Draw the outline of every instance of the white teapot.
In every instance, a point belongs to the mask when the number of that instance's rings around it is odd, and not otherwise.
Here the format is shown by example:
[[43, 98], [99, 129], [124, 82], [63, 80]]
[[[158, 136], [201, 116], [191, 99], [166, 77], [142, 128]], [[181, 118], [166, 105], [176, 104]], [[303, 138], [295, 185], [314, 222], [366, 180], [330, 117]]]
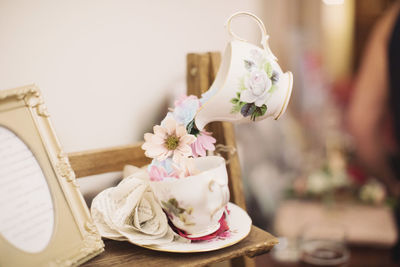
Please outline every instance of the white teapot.
[[[293, 77], [291, 72], [283, 73], [268, 45], [268, 36], [264, 25], [260, 19], [251, 13], [244, 12], [240, 12], [232, 15], [227, 22], [227, 29], [234, 40], [228, 43], [223, 56], [221, 65], [218, 72], [215, 80], [208, 91], [204, 93], [201, 100], [203, 104], [195, 116], [195, 125], [201, 131], [207, 123], [214, 121], [229, 121], [233, 122], [252, 121], [256, 121], [271, 117], [278, 119], [285, 111], [291, 95], [293, 82]], [[252, 44], [241, 38], [231, 31], [230, 24], [233, 18], [239, 16], [249, 16], [257, 22], [262, 32], [262, 48]]]

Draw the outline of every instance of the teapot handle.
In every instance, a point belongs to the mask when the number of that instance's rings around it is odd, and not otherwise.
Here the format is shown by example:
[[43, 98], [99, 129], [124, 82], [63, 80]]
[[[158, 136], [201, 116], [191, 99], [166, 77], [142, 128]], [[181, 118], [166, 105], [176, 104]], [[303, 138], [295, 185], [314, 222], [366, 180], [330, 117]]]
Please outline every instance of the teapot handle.
[[273, 59], [273, 60], [277, 61], [277, 59], [274, 55], [270, 49], [268, 41], [269, 37], [269, 36], [263, 23], [257, 16], [251, 13], [247, 12], [239, 12], [232, 14], [228, 19], [225, 25], [230, 35], [234, 38], [241, 41], [245, 41], [247, 42], [248, 41], [240, 37], [232, 31], [231, 26], [231, 22], [235, 17], [244, 16], [248, 16], [254, 19], [257, 23], [261, 31], [262, 36], [261, 40], [261, 44], [264, 49]]

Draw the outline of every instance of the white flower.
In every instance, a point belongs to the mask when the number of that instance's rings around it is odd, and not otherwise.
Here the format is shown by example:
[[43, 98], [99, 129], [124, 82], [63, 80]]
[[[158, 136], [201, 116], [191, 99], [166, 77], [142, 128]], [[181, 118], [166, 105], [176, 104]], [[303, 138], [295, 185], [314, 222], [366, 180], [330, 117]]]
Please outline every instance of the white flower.
[[308, 191], [314, 194], [318, 195], [325, 192], [329, 190], [330, 186], [330, 182], [329, 178], [326, 173], [322, 172], [318, 172], [311, 174], [308, 178], [307, 185]]
[[250, 75], [245, 78], [245, 84], [246, 90], [242, 91], [240, 98], [240, 101], [248, 103], [255, 103], [256, 107], [260, 107], [267, 102], [269, 94], [268, 90], [272, 87], [272, 81], [268, 77], [265, 71], [253, 70]]

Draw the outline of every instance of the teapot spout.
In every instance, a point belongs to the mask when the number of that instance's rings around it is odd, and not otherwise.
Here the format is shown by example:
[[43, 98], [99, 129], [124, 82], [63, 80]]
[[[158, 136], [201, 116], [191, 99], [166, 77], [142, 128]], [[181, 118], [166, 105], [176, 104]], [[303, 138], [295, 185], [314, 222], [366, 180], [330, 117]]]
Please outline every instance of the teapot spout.
[[201, 131], [202, 131], [207, 124], [212, 121], [209, 118], [208, 120], [206, 115], [205, 117], [203, 112], [198, 112], [195, 117], [195, 124], [198, 130]]

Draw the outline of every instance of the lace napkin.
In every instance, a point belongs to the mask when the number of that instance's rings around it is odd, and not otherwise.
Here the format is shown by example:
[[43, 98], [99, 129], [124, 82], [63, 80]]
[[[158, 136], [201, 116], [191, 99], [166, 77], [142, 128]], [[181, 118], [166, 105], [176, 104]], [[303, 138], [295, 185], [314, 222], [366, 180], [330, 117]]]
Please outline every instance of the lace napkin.
[[156, 245], [165, 244], [173, 242], [191, 242], [175, 234], [168, 224], [167, 218], [161, 207], [158, 203], [148, 183], [148, 175], [146, 170], [137, 168], [133, 166], [127, 166], [124, 170], [124, 176], [127, 175], [116, 187], [112, 187], [105, 190], [98, 194], [93, 200], [91, 207], [91, 211], [93, 219], [100, 233], [103, 237], [115, 240], [126, 241], [140, 245]]

